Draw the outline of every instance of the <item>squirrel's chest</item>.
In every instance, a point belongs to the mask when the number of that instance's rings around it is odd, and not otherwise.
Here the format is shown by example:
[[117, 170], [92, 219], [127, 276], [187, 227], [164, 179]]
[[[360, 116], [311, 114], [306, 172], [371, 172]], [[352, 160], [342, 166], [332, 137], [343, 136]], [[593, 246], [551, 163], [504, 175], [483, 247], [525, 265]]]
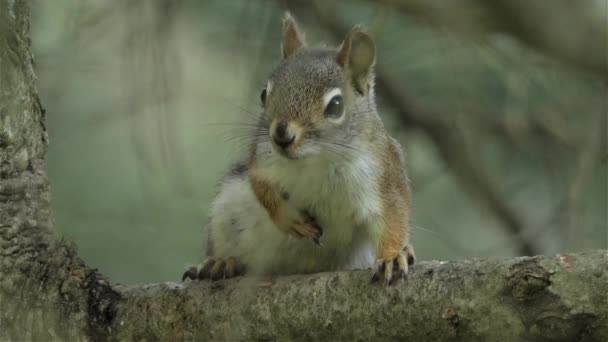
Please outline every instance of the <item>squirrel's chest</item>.
[[313, 161], [306, 163], [285, 163], [266, 170], [266, 174], [272, 182], [280, 186], [288, 201], [298, 209], [307, 210], [323, 223], [334, 225], [358, 225], [366, 222], [371, 218], [379, 214], [381, 209], [378, 185], [379, 170], [373, 158], [362, 157], [345, 163], [332, 163], [320, 161]]

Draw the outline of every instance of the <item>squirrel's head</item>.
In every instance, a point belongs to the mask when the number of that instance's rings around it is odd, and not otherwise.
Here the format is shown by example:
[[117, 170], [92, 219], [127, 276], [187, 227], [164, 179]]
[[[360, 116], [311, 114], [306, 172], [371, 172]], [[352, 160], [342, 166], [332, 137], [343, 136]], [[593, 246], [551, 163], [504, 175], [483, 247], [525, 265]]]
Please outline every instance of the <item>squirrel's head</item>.
[[264, 112], [264, 117], [269, 133], [273, 151], [291, 159], [295, 159], [324, 151], [336, 153], [347, 152], [348, 145], [359, 130], [357, 126], [371, 113], [375, 111], [373, 97], [373, 70], [375, 59], [375, 45], [370, 36], [360, 27], [353, 27], [338, 48], [307, 48], [302, 32], [300, 33], [293, 18], [287, 13], [283, 22], [281, 50], [282, 60], [272, 74], [260, 96]]

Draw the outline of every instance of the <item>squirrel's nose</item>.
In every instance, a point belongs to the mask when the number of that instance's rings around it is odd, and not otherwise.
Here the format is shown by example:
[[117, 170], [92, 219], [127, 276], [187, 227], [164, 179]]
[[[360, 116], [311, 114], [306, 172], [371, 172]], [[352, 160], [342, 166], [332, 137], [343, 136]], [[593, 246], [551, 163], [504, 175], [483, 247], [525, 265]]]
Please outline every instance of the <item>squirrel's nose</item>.
[[290, 137], [279, 137], [275, 135], [273, 138], [274, 142], [279, 146], [284, 149], [285, 149], [291, 145], [293, 143], [295, 139], [295, 135]]
[[273, 136], [273, 141], [279, 146], [284, 149], [290, 146], [295, 140], [295, 134], [290, 134], [287, 128], [287, 123], [281, 120], [276, 126]]

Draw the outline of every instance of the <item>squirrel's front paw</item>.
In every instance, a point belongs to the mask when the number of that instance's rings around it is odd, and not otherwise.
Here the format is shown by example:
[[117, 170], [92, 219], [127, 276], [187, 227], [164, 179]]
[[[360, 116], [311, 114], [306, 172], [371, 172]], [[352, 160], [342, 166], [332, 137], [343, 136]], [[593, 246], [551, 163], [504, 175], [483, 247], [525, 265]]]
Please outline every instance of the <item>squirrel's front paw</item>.
[[245, 274], [246, 269], [244, 264], [238, 262], [235, 257], [230, 257], [225, 260], [221, 258], [207, 257], [203, 263], [198, 267], [191, 267], [182, 275], [182, 282], [186, 279], [196, 280], [197, 279], [208, 279], [215, 280], [232, 278], [241, 275]]
[[398, 253], [395, 257], [376, 260], [374, 268], [374, 274], [372, 278], [372, 283], [383, 278], [386, 285], [392, 284], [393, 281], [398, 278], [404, 279], [407, 277], [409, 266], [413, 265], [415, 261], [415, 256], [413, 248], [411, 245], [406, 245], [402, 251]]
[[301, 216], [301, 217], [291, 222], [290, 230], [299, 238], [311, 238], [318, 244], [323, 232], [321, 227], [319, 226], [314, 217], [313, 217], [305, 211]]
[[320, 244], [319, 240], [323, 234], [323, 230], [319, 225], [314, 217], [307, 212], [303, 211], [291, 216], [284, 219], [283, 222], [279, 222], [278, 224], [281, 225], [283, 230], [299, 239], [310, 238], [316, 243]]

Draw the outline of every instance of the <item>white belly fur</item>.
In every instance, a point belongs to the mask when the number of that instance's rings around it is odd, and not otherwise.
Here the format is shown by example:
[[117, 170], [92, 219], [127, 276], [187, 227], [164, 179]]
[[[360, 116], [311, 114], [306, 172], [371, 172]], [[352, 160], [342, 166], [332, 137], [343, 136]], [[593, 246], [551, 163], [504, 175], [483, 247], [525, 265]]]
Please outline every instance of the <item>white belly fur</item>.
[[302, 211], [306, 209], [312, 214], [323, 229], [322, 246], [315, 245], [312, 240], [301, 240], [281, 232], [271, 220], [264, 207], [260, 204], [252, 190], [246, 175], [231, 178], [222, 184], [220, 192], [214, 202], [211, 214], [212, 241], [214, 246], [214, 256], [221, 257], [235, 256], [248, 265], [249, 272], [260, 274], [280, 274], [303, 273], [371, 267], [374, 259], [372, 239], [378, 234], [373, 229], [381, 212], [376, 178], [379, 171], [373, 158], [359, 158], [353, 161], [338, 164], [316, 159], [292, 161], [281, 158], [273, 158], [261, 163], [255, 173], [289, 193], [289, 203]]

